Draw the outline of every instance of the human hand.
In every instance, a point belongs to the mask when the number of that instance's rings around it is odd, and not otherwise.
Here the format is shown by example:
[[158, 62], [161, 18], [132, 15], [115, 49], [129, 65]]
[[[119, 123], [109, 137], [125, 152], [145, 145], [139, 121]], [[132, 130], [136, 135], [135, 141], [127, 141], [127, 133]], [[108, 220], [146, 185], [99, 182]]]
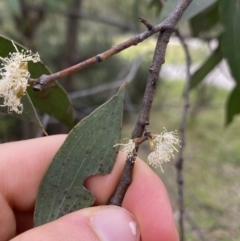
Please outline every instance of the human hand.
[[[0, 241], [8, 240], [12, 238], [13, 241], [32, 241], [47, 240], [72, 241], [76, 240], [83, 241], [119, 241], [117, 240], [130, 241], [137, 240], [137, 235], [133, 235], [131, 231], [134, 231], [134, 226], [129, 227], [129, 223], [133, 224], [135, 220], [138, 223], [136, 231], [141, 234], [141, 241], [153, 241], [157, 240], [178, 241], [178, 236], [174, 222], [171, 208], [167, 193], [163, 184], [159, 178], [144, 162], [138, 159], [135, 164], [132, 183], [129, 187], [123, 201], [122, 208], [113, 206], [105, 206], [116, 187], [121, 175], [125, 161], [125, 157], [123, 153], [119, 153], [117, 160], [111, 173], [104, 176], [95, 176], [88, 178], [85, 182], [85, 186], [92, 191], [96, 199], [94, 207], [86, 208], [69, 214], [54, 221], [38, 227], [33, 228], [33, 216], [34, 206], [38, 190], [42, 179], [54, 155], [65, 139], [65, 134], [35, 139], [4, 144], [0, 144]], [[104, 240], [103, 235], [110, 237]]]

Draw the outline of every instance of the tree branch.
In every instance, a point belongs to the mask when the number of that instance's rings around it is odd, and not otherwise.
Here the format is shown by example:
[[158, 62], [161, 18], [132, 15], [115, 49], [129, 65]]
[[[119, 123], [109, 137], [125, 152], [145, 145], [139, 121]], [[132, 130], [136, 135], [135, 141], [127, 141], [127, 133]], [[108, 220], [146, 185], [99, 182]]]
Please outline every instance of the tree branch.
[[176, 33], [181, 43], [185, 53], [186, 59], [186, 84], [184, 92], [184, 104], [182, 114], [182, 118], [180, 126], [180, 130], [181, 148], [180, 148], [178, 157], [175, 165], [177, 170], [177, 174], [178, 196], [178, 203], [180, 215], [179, 220], [179, 231], [180, 241], [184, 241], [184, 185], [183, 170], [183, 166], [184, 162], [183, 153], [185, 146], [185, 133], [187, 121], [187, 116], [189, 108], [190, 103], [189, 102], [189, 95], [191, 80], [190, 68], [191, 66], [191, 60], [189, 51], [188, 47], [185, 42], [179, 31], [177, 29]]
[[176, 7], [170, 14], [168, 18], [161, 23], [155, 26], [150, 30], [148, 30], [129, 39], [122, 43], [117, 45], [106, 51], [86, 60], [68, 68], [53, 74], [49, 75], [43, 75], [39, 77], [41, 78], [35, 79], [31, 79], [30, 82], [33, 83], [33, 90], [39, 91], [49, 84], [60, 78], [62, 78], [89, 66], [95, 63], [99, 63], [112, 56], [132, 46], [134, 46], [143, 41], [154, 34], [158, 32], [168, 30], [173, 31], [173, 30], [186, 9], [193, 0], [181, 0]]
[[82, 90], [69, 93], [69, 97], [72, 99], [74, 99], [92, 95], [111, 89], [119, 88], [123, 83], [124, 82], [129, 83], [133, 80], [136, 75], [139, 68], [146, 54], [144, 54], [142, 55], [137, 57], [135, 61], [133, 62], [129, 71], [125, 77], [123, 78], [117, 78], [114, 82], [108, 83], [107, 83], [93, 87], [89, 89]]
[[[150, 112], [152, 105], [155, 90], [158, 82], [159, 74], [161, 67], [165, 60], [165, 54], [168, 42], [173, 31], [184, 12], [193, 0], [181, 0], [176, 7], [170, 14], [168, 18], [162, 23], [161, 31], [158, 38], [152, 62], [150, 68], [145, 91], [144, 95], [141, 109], [136, 125], [132, 133], [132, 139], [142, 137], [145, 129], [145, 126], [149, 124]], [[125, 177], [132, 174], [136, 157], [134, 155], [131, 160], [128, 158], [125, 164], [122, 176], [116, 190], [108, 204], [121, 205], [124, 196], [130, 183], [125, 181]], [[128, 180], [132, 179], [129, 176], [127, 179]], [[153, 27], [154, 30], [157, 27]], [[136, 148], [136, 152], [139, 150]], [[149, 32], [154, 31], [150, 30]]]

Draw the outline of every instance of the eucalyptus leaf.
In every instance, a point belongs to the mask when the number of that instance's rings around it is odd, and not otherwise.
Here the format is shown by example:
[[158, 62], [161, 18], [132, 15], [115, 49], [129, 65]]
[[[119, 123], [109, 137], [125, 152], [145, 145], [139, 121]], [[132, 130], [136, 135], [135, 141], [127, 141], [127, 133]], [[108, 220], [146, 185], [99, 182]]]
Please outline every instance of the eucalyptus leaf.
[[219, 0], [193, 0], [192, 2], [186, 10], [181, 19], [180, 22], [182, 22], [186, 21], [195, 16], [199, 13], [203, 11], [218, 1]]
[[240, 84], [240, 70], [239, 66], [240, 60], [240, 53], [239, 49], [240, 43], [240, 30], [239, 26], [240, 20], [240, 0], [228, 1], [230, 0], [221, 0], [219, 3], [220, 18], [225, 29], [225, 32], [224, 32], [221, 40], [223, 52], [224, 57], [227, 59], [232, 75], [237, 83], [238, 84]]
[[191, 30], [194, 37], [199, 37], [204, 36], [210, 38], [212, 37], [212, 33], [210, 32], [214, 32], [215, 35], [216, 29], [217, 28], [219, 24], [219, 29], [220, 27], [220, 21], [219, 17], [218, 4], [219, 3], [217, 0], [217, 2], [213, 4], [209, 7], [202, 11], [192, 18], [190, 20]]
[[[39, 109], [39, 110], [52, 116], [61, 122], [65, 124], [70, 127], [74, 126], [73, 125], [73, 110], [71, 102], [66, 93], [64, 89], [56, 82], [51, 86], [51, 87], [39, 92], [34, 91], [30, 85], [27, 89], [27, 92], [34, 106]], [[42, 62], [35, 63], [29, 62], [28, 66], [30, 74], [31, 74], [31, 78], [37, 78], [44, 74], [50, 74], [50, 72], [46, 66]], [[4, 58], [8, 56], [10, 52], [16, 52], [15, 48], [10, 40], [0, 35], [0, 56]], [[15, 43], [19, 51], [26, 48], [20, 45]]]
[[229, 97], [227, 101], [226, 112], [226, 119], [225, 124], [228, 125], [232, 122], [235, 115], [239, 115], [240, 113], [240, 87], [238, 84], [232, 91], [229, 96]]
[[215, 67], [219, 64], [223, 57], [222, 54], [221, 48], [219, 45], [218, 47], [207, 59], [193, 74], [191, 78], [191, 82], [190, 89], [192, 89], [199, 85], [204, 79], [212, 70]]
[[101, 106], [75, 126], [55, 156], [41, 184], [36, 203], [34, 217], [35, 227], [56, 219], [71, 212], [90, 206], [94, 203], [94, 196], [83, 185], [85, 179], [90, 176], [98, 174], [105, 174], [111, 171], [115, 161], [118, 151], [112, 146], [120, 142], [123, 108], [124, 87], [121, 87], [117, 95], [113, 96], [110, 100]]

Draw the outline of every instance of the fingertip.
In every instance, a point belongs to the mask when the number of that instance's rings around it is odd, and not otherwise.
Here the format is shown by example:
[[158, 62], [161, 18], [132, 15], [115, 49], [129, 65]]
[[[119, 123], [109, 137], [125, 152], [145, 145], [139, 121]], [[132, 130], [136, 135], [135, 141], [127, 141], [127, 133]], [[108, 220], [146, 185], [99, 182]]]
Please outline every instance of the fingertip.
[[99, 175], [91, 176], [84, 181], [84, 185], [87, 189], [91, 191], [96, 199], [94, 206], [95, 205], [103, 205], [107, 204], [111, 196], [114, 192], [117, 185], [121, 177], [124, 166], [124, 165], [126, 158], [125, 154], [121, 152], [119, 152], [115, 163], [111, 172], [111, 173], [104, 175]]
[[[3, 144], [0, 147], [1, 170], [0, 181], [0, 189], [3, 196], [7, 199], [9, 204], [13, 207], [18, 210], [29, 210], [33, 205], [35, 201], [37, 193], [38, 188], [45, 173], [53, 157], [65, 139], [67, 135], [57, 135], [51, 136], [38, 138], [30, 140], [21, 141]], [[23, 200], [22, 196], [23, 192], [25, 194], [25, 198]]]
[[159, 240], [178, 241], [178, 235], [175, 223], [173, 218], [173, 214], [171, 206], [166, 189], [163, 183], [159, 177], [149, 168], [149, 166], [139, 159], [137, 159], [134, 169], [133, 178], [132, 184], [129, 187], [123, 201], [123, 207], [130, 211], [136, 218], [139, 224], [141, 230], [141, 234], [142, 240], [146, 240], [151, 241]]
[[53, 240], [62, 241], [76, 241], [74, 240], [83, 241], [104, 241], [109, 240], [120, 241], [124, 240], [129, 241], [139, 241], [139, 229], [133, 215], [123, 208], [115, 206], [99, 206], [83, 209], [69, 214], [52, 222], [46, 224], [30, 230], [14, 238], [12, 241], [38, 241], [42, 240], [47, 241]]
[[42, 240], [46, 241], [50, 241], [54, 240], [59, 241], [89, 240], [93, 241], [98, 240], [95, 235], [92, 231], [89, 225], [89, 216], [92, 214], [87, 210], [80, 210], [82, 211], [75, 212], [67, 215], [63, 217], [51, 222], [37, 227], [29, 230], [15, 237], [12, 241], [42, 241]]

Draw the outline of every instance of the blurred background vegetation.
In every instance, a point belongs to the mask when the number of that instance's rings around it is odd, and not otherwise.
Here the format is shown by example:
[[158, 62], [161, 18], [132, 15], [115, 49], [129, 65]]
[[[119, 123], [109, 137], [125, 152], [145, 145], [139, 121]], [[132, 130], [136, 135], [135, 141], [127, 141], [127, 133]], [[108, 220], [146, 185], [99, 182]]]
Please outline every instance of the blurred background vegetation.
[[[184, 155], [185, 199], [185, 214], [186, 240], [210, 240], [215, 241], [240, 240], [240, 225], [239, 221], [240, 205], [240, 189], [239, 185], [240, 177], [240, 140], [240, 117], [235, 117], [233, 122], [226, 127], [226, 123], [237, 113], [239, 107], [238, 96], [233, 104], [229, 104], [234, 89], [238, 82], [233, 70], [233, 78], [228, 71], [224, 49], [216, 53], [217, 46], [222, 44], [221, 39], [225, 32], [224, 25], [221, 21], [221, 5], [224, 0], [194, 0], [191, 6], [184, 16], [179, 28], [189, 47], [192, 60], [192, 89], [190, 95], [190, 108], [186, 132], [186, 147]], [[54, 72], [75, 64], [108, 49], [112, 46], [121, 42], [138, 33], [145, 31], [145, 27], [140, 24], [138, 18], [141, 16], [149, 20], [152, 24], [156, 24], [165, 18], [176, 4], [177, 0], [160, 1], [156, 0], [122, 0], [120, 4], [117, 0], [92, 1], [88, 0], [34, 0], [9, 0], [0, 2], [0, 34], [5, 36], [40, 54], [42, 61]], [[120, 84], [125, 81], [129, 82], [126, 92], [125, 101], [125, 112], [123, 128], [123, 137], [130, 137], [139, 111], [147, 77], [156, 41], [156, 35], [140, 44], [112, 57], [100, 64], [96, 64], [58, 82], [66, 89], [73, 104], [75, 113], [75, 124], [112, 96], [117, 90]], [[151, 132], [160, 133], [164, 127], [169, 131], [178, 129], [182, 118], [184, 79], [185, 81], [185, 54], [176, 36], [173, 37], [168, 46], [165, 64], [162, 70], [151, 116]], [[9, 115], [1, 114], [0, 123], [0, 142], [6, 142], [42, 136], [41, 132], [29, 124], [13, 118]], [[166, 184], [172, 204], [175, 218], [177, 223], [178, 217], [176, 179], [174, 161], [167, 165], [163, 166], [165, 173], [155, 170]], [[39, 112], [41, 119], [49, 134], [68, 133], [68, 129], [54, 119], [43, 113]], [[141, 147], [141, 157], [145, 160], [148, 152], [147, 146]]]

